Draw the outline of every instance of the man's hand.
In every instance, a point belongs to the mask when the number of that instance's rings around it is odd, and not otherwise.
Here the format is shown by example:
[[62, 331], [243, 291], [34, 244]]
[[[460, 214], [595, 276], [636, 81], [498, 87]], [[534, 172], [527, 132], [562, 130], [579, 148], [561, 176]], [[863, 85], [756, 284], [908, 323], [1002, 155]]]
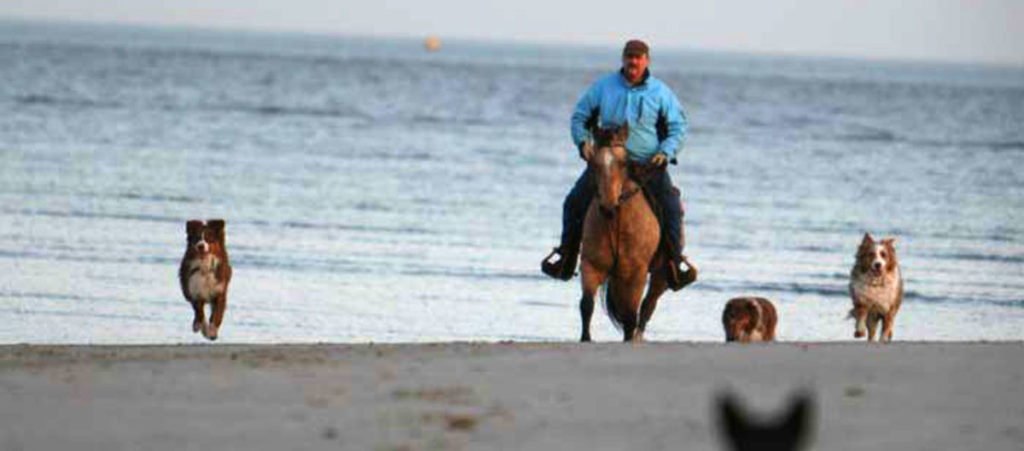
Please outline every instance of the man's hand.
[[663, 153], [659, 152], [654, 155], [648, 162], [653, 166], [658, 167], [663, 166], [667, 164], [667, 155]]
[[589, 162], [592, 156], [594, 151], [592, 142], [588, 140], [584, 140], [580, 147], [579, 146], [580, 157], [584, 160]]

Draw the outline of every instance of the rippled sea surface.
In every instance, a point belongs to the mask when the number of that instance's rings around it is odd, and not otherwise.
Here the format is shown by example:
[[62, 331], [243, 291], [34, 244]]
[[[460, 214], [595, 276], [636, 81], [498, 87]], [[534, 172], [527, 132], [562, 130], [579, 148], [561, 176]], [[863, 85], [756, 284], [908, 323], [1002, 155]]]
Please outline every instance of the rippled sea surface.
[[[439, 53], [425, 53], [419, 41], [316, 36], [16, 23], [0, 24], [0, 343], [155, 343], [203, 341], [190, 328], [191, 312], [178, 287], [177, 269], [185, 247], [184, 222], [192, 218], [225, 218], [234, 273], [222, 341], [239, 342], [511, 340], [576, 340], [579, 333], [578, 282], [555, 282], [539, 274], [539, 260], [557, 243], [562, 199], [583, 167], [570, 143], [568, 123], [573, 103], [592, 80], [617, 67], [617, 48], [574, 48], [447, 42]], [[690, 134], [671, 175], [685, 193], [688, 256], [703, 270], [696, 286], [663, 297], [647, 334], [653, 340], [721, 340], [720, 309], [734, 295], [762, 295], [774, 300], [780, 312], [780, 340], [852, 340], [847, 284], [855, 250], [864, 232], [895, 237], [908, 291], [894, 331], [897, 340], [1024, 340], [1024, 69], [693, 53], [654, 50], [651, 70], [676, 90], [691, 120]], [[594, 316], [595, 340], [616, 340], [619, 334], [601, 314]]]

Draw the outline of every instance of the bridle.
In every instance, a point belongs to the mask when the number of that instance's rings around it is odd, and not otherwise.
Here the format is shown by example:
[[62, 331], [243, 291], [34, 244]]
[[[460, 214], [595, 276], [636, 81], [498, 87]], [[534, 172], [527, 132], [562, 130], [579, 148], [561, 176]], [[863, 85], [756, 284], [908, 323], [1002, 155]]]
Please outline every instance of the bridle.
[[[643, 163], [629, 161], [625, 162], [626, 180], [632, 180], [632, 186], [623, 189], [618, 198], [616, 209], [635, 195], [641, 192], [643, 185], [647, 183], [653, 176], [658, 167]], [[611, 145], [602, 145], [596, 149], [622, 147]]]

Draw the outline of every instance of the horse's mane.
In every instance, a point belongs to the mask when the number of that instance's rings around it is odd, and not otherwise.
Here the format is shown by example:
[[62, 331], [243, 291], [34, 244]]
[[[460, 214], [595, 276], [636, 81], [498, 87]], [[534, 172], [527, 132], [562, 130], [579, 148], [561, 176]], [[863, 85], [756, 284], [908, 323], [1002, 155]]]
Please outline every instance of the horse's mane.
[[629, 134], [629, 128], [627, 123], [623, 125], [612, 127], [594, 127], [591, 131], [595, 143], [595, 147], [607, 147], [624, 146]]

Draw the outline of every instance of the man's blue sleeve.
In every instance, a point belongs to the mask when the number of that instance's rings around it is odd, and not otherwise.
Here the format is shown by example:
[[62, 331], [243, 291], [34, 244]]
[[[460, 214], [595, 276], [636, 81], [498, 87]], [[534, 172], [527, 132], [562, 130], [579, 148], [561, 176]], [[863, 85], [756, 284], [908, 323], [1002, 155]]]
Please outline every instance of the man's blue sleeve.
[[666, 155], [670, 159], [674, 159], [679, 148], [685, 138], [688, 124], [685, 114], [676, 96], [666, 87], [664, 96], [667, 131], [667, 135], [665, 139], [659, 143], [658, 150]]
[[575, 107], [571, 120], [571, 133], [573, 142], [577, 148], [591, 135], [585, 126], [587, 120], [599, 105], [600, 89], [599, 82], [595, 82], [590, 87], [580, 98]]

